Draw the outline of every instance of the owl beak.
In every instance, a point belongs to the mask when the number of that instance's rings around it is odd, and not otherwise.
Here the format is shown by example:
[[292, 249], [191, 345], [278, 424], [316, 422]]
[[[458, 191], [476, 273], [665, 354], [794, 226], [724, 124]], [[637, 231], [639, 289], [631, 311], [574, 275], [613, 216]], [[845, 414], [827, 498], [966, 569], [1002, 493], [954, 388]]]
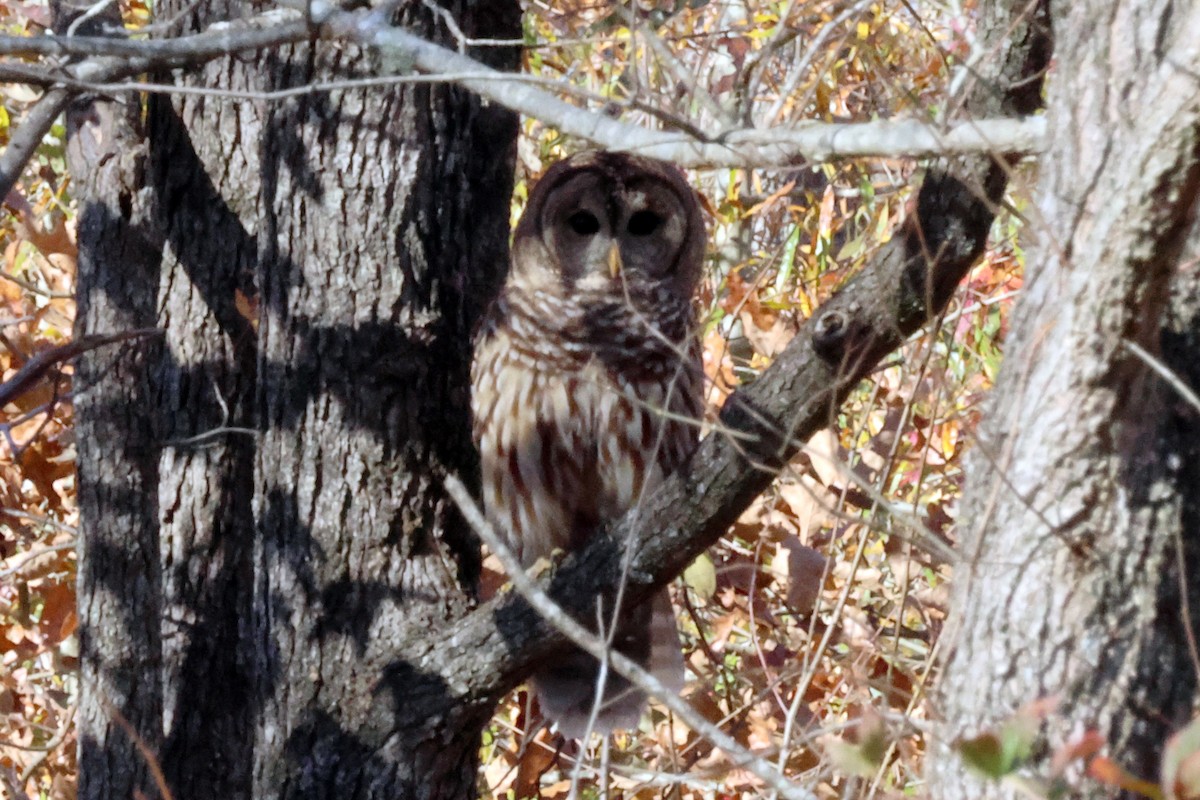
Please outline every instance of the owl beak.
[[613, 242], [610, 248], [607, 259], [611, 278], [615, 280], [621, 272], [622, 268], [622, 262], [618, 244], [617, 242]]

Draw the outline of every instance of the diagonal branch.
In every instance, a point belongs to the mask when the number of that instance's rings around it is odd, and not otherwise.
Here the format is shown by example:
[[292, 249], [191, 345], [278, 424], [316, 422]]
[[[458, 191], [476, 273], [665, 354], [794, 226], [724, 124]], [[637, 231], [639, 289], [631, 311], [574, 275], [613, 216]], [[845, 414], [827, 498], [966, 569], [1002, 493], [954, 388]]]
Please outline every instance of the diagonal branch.
[[13, 133], [8, 145], [0, 156], [0, 196], [7, 197], [27, 163], [32, 157], [56, 119], [66, 106], [72, 96], [68, 89], [60, 88], [53, 88], [44, 93], [33, 106], [22, 122]]

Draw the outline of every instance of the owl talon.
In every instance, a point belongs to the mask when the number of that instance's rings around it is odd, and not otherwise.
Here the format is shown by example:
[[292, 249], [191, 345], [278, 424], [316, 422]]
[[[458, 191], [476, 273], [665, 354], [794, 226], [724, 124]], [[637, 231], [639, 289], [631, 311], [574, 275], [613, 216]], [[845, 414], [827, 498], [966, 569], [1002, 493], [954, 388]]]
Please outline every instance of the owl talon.
[[544, 557], [540, 557], [530, 566], [526, 568], [526, 573], [532, 577], [539, 578], [548, 574], [553, 571], [555, 562], [556, 554], [561, 551], [555, 550], [550, 558]]

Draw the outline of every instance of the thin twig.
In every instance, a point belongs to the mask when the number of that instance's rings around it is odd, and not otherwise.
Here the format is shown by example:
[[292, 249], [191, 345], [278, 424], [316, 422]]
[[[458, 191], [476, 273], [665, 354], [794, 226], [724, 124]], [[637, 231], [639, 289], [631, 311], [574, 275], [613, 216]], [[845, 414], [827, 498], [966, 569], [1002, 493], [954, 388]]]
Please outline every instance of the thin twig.
[[35, 284], [13, 275], [4, 272], [0, 272], [0, 278], [9, 281], [31, 293], [50, 299], [74, 299], [74, 294], [66, 292], [56, 292], [49, 290], [43, 289]]
[[1147, 366], [1166, 381], [1192, 408], [1200, 412], [1200, 398], [1173, 370], [1134, 341], [1126, 339], [1121, 342], [1122, 346], [1132, 352]]
[[22, 773], [20, 777], [20, 783], [23, 787], [33, 775], [41, 766], [53, 751], [63, 743], [73, 724], [76, 707], [72, 704], [67, 710], [63, 723], [53, 737], [47, 742], [46, 747], [36, 758], [32, 760]]
[[98, 16], [113, 4], [114, 0], [99, 0], [78, 17], [71, 22], [66, 32], [68, 37], [73, 37], [85, 22]]
[[734, 127], [735, 121], [728, 111], [722, 107], [708, 91], [698, 83], [696, 75], [688, 70], [659, 37], [626, 8], [618, 4], [615, 9], [632, 32], [640, 33], [667, 73], [679, 84], [686, 87], [688, 93], [711, 115], [714, 120], [726, 128]]
[[118, 708], [106, 697], [101, 697], [101, 701], [110, 718], [124, 731], [143, 758], [155, 783], [162, 800], [173, 800], [173, 796], [159, 761], [150, 746]]
[[8, 578], [19, 573], [26, 568], [27, 565], [40, 558], [58, 552], [66, 551], [75, 549], [77, 543], [73, 540], [68, 542], [64, 542], [54, 545], [44, 547], [28, 554], [10, 568], [0, 572], [0, 579]]
[[599, 660], [605, 659], [616, 672], [643, 690], [657, 698], [690, 727], [726, 753], [734, 763], [747, 769], [788, 800], [815, 800], [815, 795], [783, 777], [767, 762], [751, 753], [702, 716], [688, 703], [662, 685], [657, 678], [618, 651], [609, 651], [602, 639], [593, 634], [568, 615], [522, 568], [516, 556], [490, 526], [466, 488], [458, 478], [452, 475], [445, 478], [445, 488], [469, 525], [501, 562], [515, 588], [554, 628], [562, 633], [573, 643]]
[[829, 36], [851, 18], [861, 13], [871, 4], [871, 0], [859, 0], [821, 28], [820, 32], [810, 43], [803, 57], [795, 64], [789, 67], [788, 81], [778, 95], [777, 100], [764, 117], [764, 122], [768, 125], [774, 125], [778, 120], [788, 99], [793, 95], [801, 79], [807, 75], [812, 62], [823, 49]]
[[77, 528], [46, 516], [32, 514], [20, 509], [8, 507], [0, 507], [0, 515], [5, 515], [28, 520], [37, 524], [53, 528], [61, 532], [73, 535], [77, 534]]

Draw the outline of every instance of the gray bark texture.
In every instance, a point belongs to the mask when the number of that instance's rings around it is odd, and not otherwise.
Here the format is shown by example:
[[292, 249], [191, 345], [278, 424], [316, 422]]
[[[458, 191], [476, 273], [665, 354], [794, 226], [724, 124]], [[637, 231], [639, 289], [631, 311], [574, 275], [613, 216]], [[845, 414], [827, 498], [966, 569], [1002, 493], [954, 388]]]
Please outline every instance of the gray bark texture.
[[[79, 335], [158, 326], [161, 339], [88, 354], [78, 364], [82, 659], [81, 798], [157, 796], [155, 766], [175, 798], [468, 797], [475, 793], [478, 735], [497, 697], [454, 698], [445, 680], [408, 669], [414, 653], [438, 646], [430, 632], [471, 606], [479, 549], [442, 494], [441, 475], [476, 471], [468, 423], [469, 332], [506, 268], [516, 117], [452, 87], [426, 85], [306, 95], [282, 102], [234, 103], [210, 97], [151, 97], [144, 105], [88, 97], [69, 111], [70, 163], [80, 205]], [[373, 58], [349, 47], [316, 43], [217, 62], [177, 80], [211, 88], [270, 90], [385, 71]], [[519, 38], [519, 10], [514, 2], [443, 4], [469, 36]], [[250, 13], [249, 6], [217, 1], [155, 6], [162, 20], [182, 12], [185, 32]], [[454, 42], [430, 11], [416, 1], [397, 11], [401, 23], [435, 41]], [[511, 70], [515, 53], [493, 47], [477, 56]]]
[[[1128, 344], [1139, 345], [1194, 390], [1200, 387], [1200, 231], [1195, 220], [1200, 164], [1200, 5], [1162, 0], [1085, 1], [1053, 5], [1055, 56], [1047, 97], [1051, 150], [1044, 155], [1030, 225], [1039, 241], [1027, 251], [1027, 281], [1006, 346], [1007, 355], [984, 430], [968, 469], [968, 491], [958, 518], [963, 562], [955, 574], [954, 621], [942, 640], [948, 654], [940, 681], [938, 709], [946, 724], [940, 744], [928, 757], [931, 796], [948, 798], [1017, 797], [1019, 779], [1059, 780], [1071, 796], [1113, 797], [1118, 790], [1082, 778], [1076, 770], [1051, 776], [1049, 758], [1087, 730], [1101, 733], [1111, 757], [1138, 778], [1157, 780], [1163, 743], [1194, 713], [1199, 666], [1188, 644], [1198, 629], [1187, 609], [1200, 610], [1200, 414]], [[967, 772], [950, 746], [958, 737], [976, 735], [1041, 697], [1057, 699], [1057, 707], [1045, 718], [1032, 763], [1016, 781], [986, 781]]]

